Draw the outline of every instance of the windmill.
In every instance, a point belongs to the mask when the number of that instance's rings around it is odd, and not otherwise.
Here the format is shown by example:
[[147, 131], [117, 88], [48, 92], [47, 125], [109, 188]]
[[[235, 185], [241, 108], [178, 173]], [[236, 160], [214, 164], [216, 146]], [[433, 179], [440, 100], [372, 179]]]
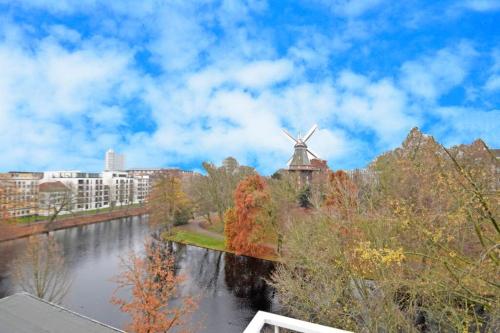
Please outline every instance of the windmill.
[[315, 168], [311, 164], [310, 159], [313, 158], [319, 159], [318, 155], [312, 152], [308, 147], [306, 143], [311, 137], [318, 127], [317, 125], [314, 125], [307, 133], [305, 136], [301, 137], [300, 132], [297, 138], [294, 138], [289, 132], [284, 129], [283, 130], [288, 139], [290, 139], [294, 144], [294, 153], [288, 162], [288, 170], [310, 170]]

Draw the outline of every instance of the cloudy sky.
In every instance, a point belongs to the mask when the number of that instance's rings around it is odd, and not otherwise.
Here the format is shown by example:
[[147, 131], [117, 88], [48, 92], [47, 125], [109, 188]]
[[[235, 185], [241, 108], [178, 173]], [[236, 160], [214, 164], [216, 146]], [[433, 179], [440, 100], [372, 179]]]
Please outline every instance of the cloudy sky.
[[333, 169], [363, 167], [378, 154], [399, 145], [411, 128], [417, 126], [447, 145], [470, 142], [480, 136], [492, 147], [500, 147], [500, 0], [447, 1], [324, 0], [257, 1], [233, 0], [222, 1], [50, 0], [0, 0], [0, 171], [65, 169], [102, 170], [104, 152], [109, 148], [126, 154], [128, 167], [177, 166], [188, 169], [199, 169], [203, 160], [219, 163], [225, 156], [233, 156], [267, 174], [285, 165], [292, 152], [292, 146], [279, 129], [285, 128], [293, 133], [306, 132], [316, 122], [320, 128], [310, 141], [310, 147], [329, 163]]

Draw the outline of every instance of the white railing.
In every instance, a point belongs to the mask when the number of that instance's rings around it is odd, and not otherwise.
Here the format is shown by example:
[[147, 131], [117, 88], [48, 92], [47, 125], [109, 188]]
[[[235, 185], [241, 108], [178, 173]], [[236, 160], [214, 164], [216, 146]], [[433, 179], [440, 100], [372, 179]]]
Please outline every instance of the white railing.
[[279, 333], [279, 328], [283, 328], [305, 333], [353, 333], [350, 332], [330, 327], [312, 323], [287, 317], [262, 311], [258, 311], [257, 313], [246, 328], [243, 333], [260, 333], [264, 325], [266, 324], [274, 326], [274, 333]]

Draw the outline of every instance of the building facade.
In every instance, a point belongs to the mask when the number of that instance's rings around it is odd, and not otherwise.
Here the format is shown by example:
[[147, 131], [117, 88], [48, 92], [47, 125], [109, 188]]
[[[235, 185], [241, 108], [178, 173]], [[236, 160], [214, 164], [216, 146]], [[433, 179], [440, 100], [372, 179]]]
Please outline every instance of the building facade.
[[102, 180], [105, 186], [109, 187], [109, 205], [113, 207], [118, 206], [128, 205], [134, 203], [134, 177], [130, 176], [127, 172], [123, 171], [104, 171], [102, 174]]
[[125, 156], [122, 154], [115, 153], [112, 149], [110, 149], [106, 152], [105, 157], [105, 166], [104, 170], [107, 171], [123, 171], [125, 168]]
[[54, 181], [50, 182], [45, 182], [40, 184], [39, 189], [39, 207], [38, 214], [42, 216], [61, 215], [71, 212], [72, 208], [72, 202], [73, 194], [69, 188], [60, 181]]
[[138, 176], [133, 176], [133, 202], [141, 204], [147, 202], [152, 186], [152, 176], [146, 175]]
[[71, 190], [72, 198], [70, 208], [73, 211], [80, 211], [97, 209], [109, 206], [110, 202], [109, 188], [104, 185], [103, 179], [99, 173], [94, 173], [75, 171], [50, 171], [44, 173], [41, 183], [58, 181], [62, 183]]
[[12, 171], [1, 175], [0, 179], [2, 190], [0, 202], [3, 211], [7, 213], [7, 215], [14, 218], [18, 217], [35, 215], [38, 214], [38, 206], [39, 184], [40, 181], [43, 176], [43, 173], [37, 172], [30, 172]]

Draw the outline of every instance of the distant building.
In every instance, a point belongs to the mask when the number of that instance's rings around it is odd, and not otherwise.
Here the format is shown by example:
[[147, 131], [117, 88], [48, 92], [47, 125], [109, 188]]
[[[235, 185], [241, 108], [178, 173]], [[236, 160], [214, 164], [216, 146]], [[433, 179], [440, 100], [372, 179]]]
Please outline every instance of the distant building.
[[38, 204], [39, 184], [40, 180], [43, 176], [43, 173], [37, 172], [30, 172], [12, 171], [2, 175], [1, 179], [2, 187], [6, 190], [1, 199], [0, 197], [0, 204], [6, 209], [10, 217], [18, 217], [34, 215], [38, 214]]
[[39, 207], [38, 214], [44, 216], [49, 216], [57, 212], [62, 215], [71, 212], [73, 201], [72, 203], [72, 198], [73, 194], [71, 191], [71, 189], [59, 181], [53, 181], [49, 182], [41, 183], [39, 187]]
[[133, 203], [143, 203], [147, 202], [152, 186], [152, 176], [146, 175], [138, 175], [133, 177]]
[[115, 153], [112, 149], [110, 149], [106, 152], [105, 157], [105, 166], [104, 170], [107, 171], [121, 171], [125, 170], [125, 156], [122, 154]]
[[128, 172], [122, 171], [104, 171], [102, 174], [102, 180], [105, 186], [109, 187], [109, 206], [117, 206], [128, 205], [134, 203], [134, 177], [129, 175]]
[[104, 207], [108, 207], [110, 202], [109, 188], [103, 184], [103, 179], [99, 173], [93, 173], [77, 171], [48, 171], [50, 172], [45, 172], [41, 183], [58, 181], [62, 183], [72, 191], [72, 205], [71, 210], [78, 211], [97, 209]]

